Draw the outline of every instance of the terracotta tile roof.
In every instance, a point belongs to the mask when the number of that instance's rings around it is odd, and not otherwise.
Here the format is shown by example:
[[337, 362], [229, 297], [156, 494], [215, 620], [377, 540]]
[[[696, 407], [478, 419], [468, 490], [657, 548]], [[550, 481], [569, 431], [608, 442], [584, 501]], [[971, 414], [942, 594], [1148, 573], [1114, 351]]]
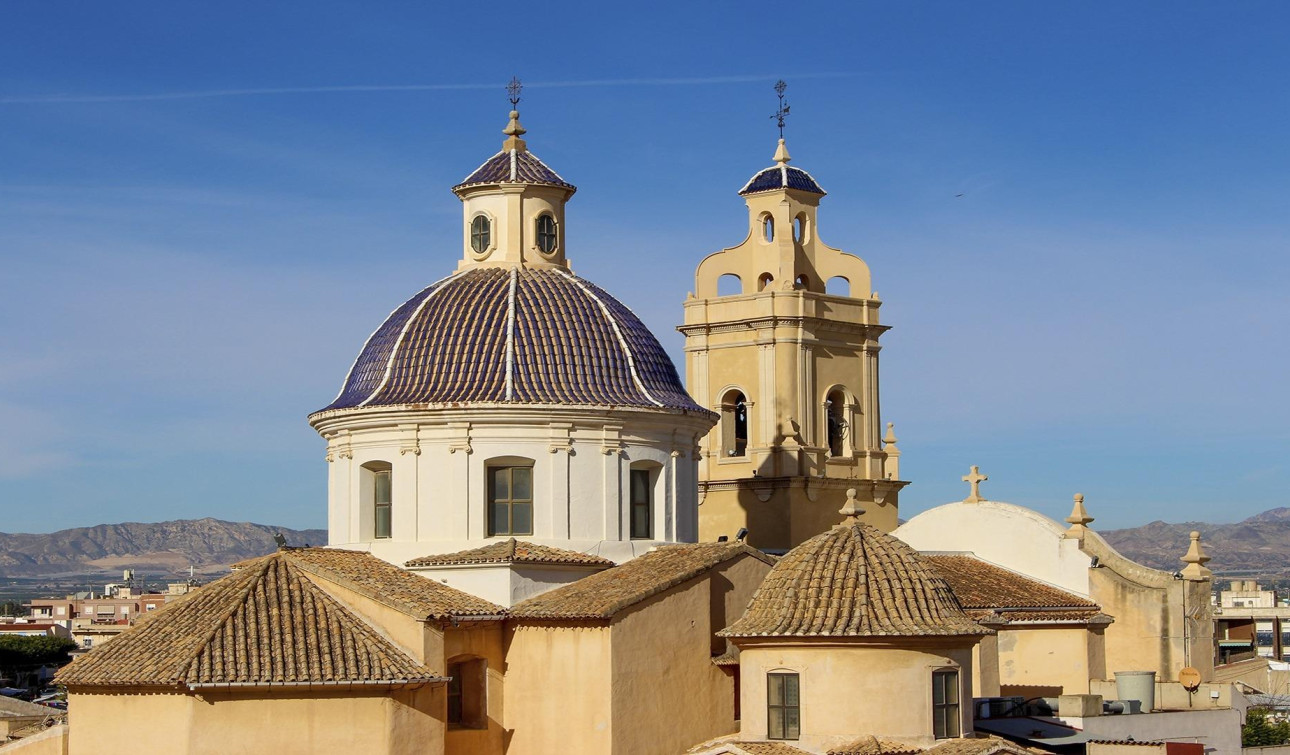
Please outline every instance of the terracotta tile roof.
[[975, 620], [996, 617], [1011, 622], [1086, 622], [1101, 615], [1101, 608], [1089, 599], [966, 554], [921, 554], [949, 585], [961, 604]]
[[993, 736], [980, 736], [973, 738], [962, 738], [945, 740], [924, 751], [924, 755], [993, 755], [997, 753], [1007, 753], [1013, 755], [1030, 755], [1034, 753], [1047, 753], [1047, 750], [1022, 746], [1008, 740]]
[[453, 553], [430, 555], [406, 561], [405, 567], [413, 567], [451, 565], [514, 563], [614, 567], [616, 562], [596, 555], [551, 547], [510, 538], [478, 548]]
[[479, 268], [463, 271], [430, 285], [395, 310], [366, 341], [335, 400], [319, 412], [360, 407], [481, 403], [601, 406], [690, 412], [716, 416], [696, 404], [686, 391], [670, 358], [651, 332], [631, 310], [594, 284], [561, 268]]
[[921, 748], [890, 740], [882, 740], [872, 736], [866, 736], [848, 744], [830, 749], [827, 755], [911, 755], [922, 752]]
[[809, 752], [783, 742], [767, 742], [743, 742], [731, 743], [732, 746], [749, 755], [802, 755]]
[[814, 537], [792, 549], [780, 559], [757, 590], [744, 616], [720, 635], [732, 637], [794, 636], [855, 637], [894, 636], [976, 636], [992, 633], [969, 619], [945, 581], [909, 545], [864, 523], [850, 521]]
[[162, 608], [112, 641], [80, 657], [58, 672], [56, 682], [71, 686], [197, 687], [216, 684], [389, 683], [435, 680], [435, 673], [412, 659], [312, 582], [296, 560], [281, 551], [247, 564], [244, 568]]
[[620, 611], [699, 575], [716, 565], [745, 554], [771, 564], [772, 558], [740, 542], [725, 543], [672, 544], [660, 546], [635, 559], [526, 600], [514, 606], [510, 614], [513, 619], [608, 619]]
[[506, 613], [502, 607], [470, 594], [405, 570], [365, 552], [326, 548], [286, 549], [280, 552], [302, 570], [345, 587], [420, 620], [480, 617], [496, 617]]

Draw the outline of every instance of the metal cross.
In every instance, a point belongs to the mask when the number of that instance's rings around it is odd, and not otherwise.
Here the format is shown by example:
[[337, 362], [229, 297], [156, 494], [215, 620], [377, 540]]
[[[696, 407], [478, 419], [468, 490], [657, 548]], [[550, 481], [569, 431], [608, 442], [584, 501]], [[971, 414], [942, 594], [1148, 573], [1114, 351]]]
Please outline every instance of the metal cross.
[[777, 94], [779, 101], [779, 105], [775, 114], [769, 117], [777, 120], [780, 139], [783, 139], [783, 134], [785, 123], [785, 118], [790, 114], [790, 107], [786, 104], [784, 95], [787, 85], [782, 79], [775, 84], [774, 88]]
[[985, 501], [986, 499], [980, 496], [979, 486], [980, 482], [988, 480], [988, 476], [980, 474], [978, 466], [974, 465], [971, 468], [971, 473], [962, 477], [962, 481], [970, 483], [971, 489], [970, 494], [964, 501], [970, 503]]
[[521, 98], [521, 93], [523, 86], [518, 77], [514, 76], [506, 87], [511, 105], [512, 109], [516, 109]]

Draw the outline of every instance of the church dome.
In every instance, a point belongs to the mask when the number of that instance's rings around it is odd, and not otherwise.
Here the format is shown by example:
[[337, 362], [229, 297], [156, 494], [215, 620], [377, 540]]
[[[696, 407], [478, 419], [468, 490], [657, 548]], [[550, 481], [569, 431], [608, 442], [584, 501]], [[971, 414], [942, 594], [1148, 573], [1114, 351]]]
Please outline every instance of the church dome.
[[569, 405], [709, 413], [691, 400], [666, 352], [642, 322], [627, 307], [595, 285], [561, 267], [470, 267], [427, 287], [396, 309], [367, 341], [348, 374], [338, 397], [322, 411], [367, 407], [484, 404]]
[[793, 548], [776, 564], [756, 592], [744, 617], [720, 634], [732, 637], [866, 637], [977, 636], [992, 633], [969, 618], [945, 581], [907, 544], [849, 515], [846, 522]]

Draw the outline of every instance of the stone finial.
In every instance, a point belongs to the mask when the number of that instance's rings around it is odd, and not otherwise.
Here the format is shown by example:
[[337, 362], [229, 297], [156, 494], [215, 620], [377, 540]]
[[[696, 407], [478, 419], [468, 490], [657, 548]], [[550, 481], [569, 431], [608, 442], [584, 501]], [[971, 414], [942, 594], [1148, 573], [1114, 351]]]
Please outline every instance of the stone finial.
[[970, 483], [970, 493], [968, 497], [964, 499], [964, 502], [969, 503], [981, 502], [987, 500], [980, 495], [979, 486], [981, 482], [989, 479], [988, 476], [980, 474], [978, 465], [973, 465], [970, 469], [970, 474], [962, 477], [962, 481]]
[[1077, 492], [1074, 496], [1074, 503], [1071, 514], [1065, 520], [1072, 526], [1067, 530], [1067, 535], [1079, 538], [1088, 530], [1087, 525], [1095, 520], [1094, 518], [1088, 515], [1084, 505], [1084, 495]]
[[1197, 531], [1191, 531], [1190, 536], [1190, 544], [1186, 553], [1180, 560], [1186, 564], [1181, 573], [1185, 579], [1196, 581], [1204, 581], [1212, 578], [1213, 572], [1204, 566], [1212, 559], [1205, 554], [1201, 542], [1201, 534]]
[[886, 454], [886, 458], [884, 462], [884, 470], [886, 479], [900, 479], [899, 464], [899, 458], [901, 453], [897, 445], [897, 439], [894, 433], [894, 423], [888, 422], [886, 434], [883, 439], [883, 449]]
[[778, 164], [785, 164], [792, 160], [786, 147], [785, 139], [781, 138], [778, 141], [778, 145], [773, 158], [774, 162]]
[[503, 132], [507, 137], [503, 144], [503, 150], [506, 151], [514, 150], [519, 151], [526, 151], [526, 142], [520, 138], [526, 131], [519, 122], [519, 112], [511, 109], [509, 122]]
[[855, 488], [851, 488], [846, 491], [846, 502], [839, 512], [844, 518], [841, 526], [846, 526], [854, 524], [858, 522], [860, 516], [864, 513], [857, 498], [858, 493]]

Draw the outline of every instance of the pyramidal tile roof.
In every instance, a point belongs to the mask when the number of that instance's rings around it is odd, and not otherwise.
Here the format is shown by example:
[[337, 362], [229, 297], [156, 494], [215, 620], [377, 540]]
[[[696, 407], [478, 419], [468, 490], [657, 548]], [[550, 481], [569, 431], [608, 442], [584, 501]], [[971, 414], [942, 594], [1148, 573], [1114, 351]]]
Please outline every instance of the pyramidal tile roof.
[[761, 192], [785, 189], [795, 189], [824, 196], [826, 192], [808, 172], [802, 169], [783, 164], [779, 164], [760, 171], [752, 177], [738, 193], [744, 196]]
[[415, 567], [484, 564], [528, 564], [614, 567], [616, 562], [600, 556], [552, 547], [510, 538], [477, 548], [451, 553], [430, 555], [410, 560], [405, 563], [406, 567]]
[[969, 618], [944, 580], [909, 545], [866, 524], [852, 519], [795, 547], [778, 561], [756, 592], [744, 616], [719, 635], [731, 637], [812, 637], [980, 636], [993, 633]]
[[575, 186], [565, 180], [535, 155], [525, 149], [511, 149], [502, 150], [488, 159], [459, 184], [453, 187], [453, 192], [463, 188], [482, 184], [521, 183], [549, 185], [576, 191]]
[[695, 577], [718, 564], [746, 554], [770, 564], [774, 562], [771, 557], [740, 542], [673, 544], [659, 546], [645, 554], [622, 564], [520, 602], [511, 609], [510, 617], [520, 619], [598, 620], [610, 618], [627, 608]]
[[82, 656], [58, 672], [56, 682], [70, 686], [128, 686], [196, 688], [212, 685], [285, 685], [323, 683], [344, 684], [402, 684], [440, 680], [433, 671], [418, 663], [314, 583], [287, 550], [249, 562], [242, 569], [158, 610], [110, 642]]

